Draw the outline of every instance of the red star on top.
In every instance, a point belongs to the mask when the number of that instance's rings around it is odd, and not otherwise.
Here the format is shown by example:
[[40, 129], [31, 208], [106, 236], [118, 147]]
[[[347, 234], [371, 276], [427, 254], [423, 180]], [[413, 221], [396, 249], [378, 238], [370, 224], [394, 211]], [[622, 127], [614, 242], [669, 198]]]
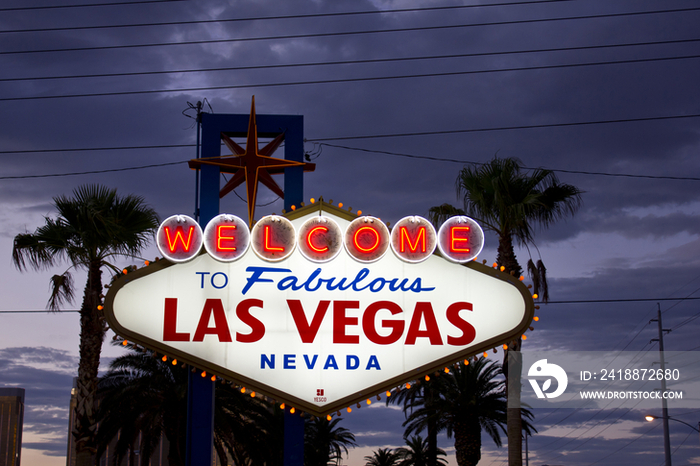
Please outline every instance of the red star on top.
[[315, 164], [269, 157], [278, 148], [284, 139], [284, 132], [278, 136], [264, 147], [258, 151], [258, 139], [255, 115], [255, 101], [253, 96], [247, 136], [246, 148], [244, 149], [222, 132], [221, 136], [224, 142], [234, 155], [197, 159], [193, 159], [189, 161], [190, 168], [197, 169], [204, 165], [210, 165], [219, 166], [221, 172], [234, 174], [233, 176], [220, 191], [220, 198], [229, 193], [245, 181], [246, 185], [249, 220], [249, 225], [253, 225], [258, 182], [263, 184], [280, 197], [284, 199], [284, 192], [270, 175], [283, 173], [285, 168], [296, 166], [303, 166], [305, 171], [315, 171]]

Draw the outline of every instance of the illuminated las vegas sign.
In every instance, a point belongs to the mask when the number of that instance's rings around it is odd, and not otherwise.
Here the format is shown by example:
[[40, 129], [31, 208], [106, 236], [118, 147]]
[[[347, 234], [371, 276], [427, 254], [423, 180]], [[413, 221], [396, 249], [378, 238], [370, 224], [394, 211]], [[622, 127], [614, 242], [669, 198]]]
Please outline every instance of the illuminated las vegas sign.
[[357, 215], [320, 201], [281, 216], [265, 216], [250, 229], [239, 217], [224, 214], [214, 218], [203, 231], [190, 217], [175, 216], [164, 221], [158, 233], [158, 247], [167, 259], [119, 278], [111, 288], [105, 302], [109, 324], [117, 334], [220, 377], [233, 381], [320, 417], [519, 337], [533, 319], [534, 303], [526, 286], [515, 277], [473, 261], [483, 245], [483, 231], [468, 217], [453, 217], [436, 232], [426, 219], [406, 216], [390, 230], [377, 218]]

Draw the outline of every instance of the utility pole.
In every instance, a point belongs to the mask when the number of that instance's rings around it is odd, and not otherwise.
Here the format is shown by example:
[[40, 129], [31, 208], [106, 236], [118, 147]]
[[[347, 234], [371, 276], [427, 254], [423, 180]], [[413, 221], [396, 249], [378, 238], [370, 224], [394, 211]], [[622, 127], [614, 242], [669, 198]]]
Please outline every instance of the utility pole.
[[529, 456], [528, 439], [528, 435], [529, 435], [526, 431], [524, 436], [525, 438], [525, 466], [529, 466]]
[[[196, 134], [196, 158], [200, 159], [200, 141], [202, 114], [206, 112], [203, 111], [205, 103], [209, 108], [209, 109], [213, 114], [213, 110], [210, 104], [205, 97], [202, 101], [197, 101], [196, 105], [187, 101], [188, 108], [182, 111], [182, 114], [187, 117], [195, 120]], [[200, 188], [199, 190], [200, 176], [200, 171], [198, 167], [195, 171], [195, 203], [194, 216], [195, 220], [199, 221], [199, 215], [200, 211], [199, 200]], [[190, 115], [188, 111], [195, 110], [195, 116]]]
[[[672, 466], [671, 457], [668, 408], [666, 398], [662, 396], [662, 417], [664, 436], [665, 466]], [[664, 348], [663, 339], [664, 332], [670, 332], [670, 329], [663, 329], [662, 322], [661, 312], [659, 303], [657, 303], [657, 319], [653, 319], [649, 322], [657, 321], [658, 325], [658, 339], [652, 339], [652, 341], [659, 341], [660, 365], [663, 374], [665, 374]], [[662, 394], [666, 393], [666, 386], [665, 377], [661, 376], [661, 390]]]

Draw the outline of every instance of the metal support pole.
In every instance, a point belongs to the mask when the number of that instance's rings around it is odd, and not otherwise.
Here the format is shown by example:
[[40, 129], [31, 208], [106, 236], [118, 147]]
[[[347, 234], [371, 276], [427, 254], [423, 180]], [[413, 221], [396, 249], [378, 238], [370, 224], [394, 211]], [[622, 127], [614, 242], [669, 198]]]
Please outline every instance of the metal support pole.
[[[209, 378], [191, 373], [188, 412], [188, 441], [187, 466], [212, 466], [213, 433], [214, 384]], [[221, 132], [245, 134], [248, 127], [249, 115], [216, 114], [200, 113], [201, 135], [201, 158], [221, 156]], [[274, 135], [285, 132], [285, 158], [289, 160], [303, 161], [303, 117], [287, 115], [257, 115], [256, 119], [259, 135]], [[209, 221], [219, 213], [220, 172], [218, 167], [206, 165], [201, 168], [198, 188], [199, 200], [199, 223], [204, 228]], [[304, 420], [300, 415], [285, 412], [285, 466], [302, 466], [304, 454]], [[303, 167], [295, 167], [285, 171], [285, 208], [290, 209], [292, 205], [298, 205], [303, 199]]]
[[[671, 456], [668, 409], [667, 405], [667, 401], [662, 395], [662, 417], [664, 436], [665, 466], [672, 466]], [[664, 330], [662, 324], [661, 312], [659, 303], [657, 303], [657, 319], [655, 319], [658, 324], [658, 336], [660, 359], [660, 367], [663, 374], [665, 368], [663, 336]], [[661, 377], [661, 387], [662, 393], [666, 393], [666, 388], [665, 377]]]
[[304, 439], [305, 419], [298, 414], [291, 414], [287, 408], [284, 415], [284, 466], [304, 466]]
[[[213, 459], [214, 410], [215, 402], [215, 382], [211, 381], [209, 375], [202, 377], [200, 373], [194, 373], [190, 371], [188, 375], [188, 417], [186, 455], [186, 466], [211, 466]], [[203, 228], [214, 217], [219, 214], [219, 168], [212, 166], [206, 166], [201, 169], [200, 200], [201, 204], [199, 210], [200, 216], [199, 221]]]

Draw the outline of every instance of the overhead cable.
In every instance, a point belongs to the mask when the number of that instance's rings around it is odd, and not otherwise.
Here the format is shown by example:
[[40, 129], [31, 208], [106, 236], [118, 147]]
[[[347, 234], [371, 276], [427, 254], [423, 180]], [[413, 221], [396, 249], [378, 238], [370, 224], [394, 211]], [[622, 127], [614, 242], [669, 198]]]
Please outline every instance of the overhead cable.
[[675, 298], [637, 298], [615, 299], [582, 300], [554, 301], [548, 301], [547, 305], [548, 304], [579, 304], [602, 303], [632, 302], [645, 302], [668, 301], [677, 301], [696, 300], [700, 299], [700, 297], [677, 297]]
[[[375, 150], [353, 147], [324, 143], [319, 143], [320, 146], [324, 146], [371, 153], [396, 156], [419, 159], [447, 162], [464, 164], [483, 165], [483, 163], [458, 159], [444, 158], [432, 156], [424, 156], [407, 154], [387, 151]], [[576, 170], [560, 169], [548, 169], [554, 172], [615, 177], [643, 178], [654, 179], [664, 179], [694, 181], [700, 181], [700, 177], [683, 177], [675, 176], [653, 175], [633, 174], [602, 172], [597, 172]], [[532, 167], [522, 167], [530, 170], [535, 169]], [[313, 140], [307, 140], [308, 143]]]
[[[0, 310], [0, 313], [20, 313], [24, 312], [28, 313], [51, 312], [55, 311], [44, 310], [46, 311], [38, 310]], [[655, 298], [652, 300], [656, 301], [671, 300], [675, 299], [682, 300], [688, 298], [667, 298], [669, 299], [661, 298]], [[567, 301], [567, 303], [589, 303], [592, 301], [581, 300], [583, 301]], [[617, 302], [621, 300], [601, 300], [596, 302]], [[628, 301], [648, 300], [644, 298], [645, 299], [631, 299]], [[59, 311], [62, 312], [80, 312], [78, 311], [69, 311]], [[693, 299], [698, 299], [696, 298], [690, 298]]]
[[[397, 13], [412, 12], [442, 11], [451, 10], [538, 4], [548, 4], [569, 2], [577, 0], [532, 0], [520, 2], [508, 2], [471, 5], [454, 5], [430, 7], [353, 11], [269, 16], [232, 18], [218, 19], [177, 21], [150, 23], [141, 23], [95, 26], [81, 26], [57, 28], [23, 29], [0, 31], [0, 33], [47, 32], [73, 30], [100, 29], [135, 27], [145, 27], [179, 25], [188, 25], [222, 23], [256, 21], [296, 19], [319, 18]], [[151, 1], [77, 5], [60, 6], [30, 7], [0, 8], [0, 11], [11, 11], [90, 6], [124, 5], [142, 3], [164, 3], [163, 0], [151, 0]], [[167, 1], [184, 1], [182, 0], [164, 0]]]
[[159, 3], [169, 3], [185, 1], [188, 0], [137, 0], [135, 1], [109, 2], [104, 3], [82, 4], [56, 5], [34, 6], [14, 7], [0, 8], [0, 12], [22, 11], [37, 10], [62, 9], [75, 8], [95, 7], [114, 6], [120, 6], [135, 5]]
[[[29, 76], [10, 78], [0, 78], [0, 82], [10, 82], [38, 80], [74, 79], [135, 76], [170, 74], [228, 71], [241, 71], [306, 67], [402, 62], [407, 61], [432, 60], [524, 54], [569, 51], [594, 50], [623, 47], [631, 47], [676, 44], [699, 42], [698, 38], [687, 39], [666, 40], [583, 46], [559, 47], [505, 51], [485, 52], [407, 57], [395, 57], [368, 59], [327, 61], [323, 62], [285, 63], [266, 65], [247, 65], [230, 67], [179, 69], [147, 71], [85, 74], [78, 75]], [[697, 58], [696, 54], [691, 56], [667, 57], [640, 59], [635, 61], [652, 61], [670, 59]], [[578, 66], [586, 66], [604, 64], [628, 63], [628, 61], [615, 61], [613, 62], [594, 62], [590, 64], [578, 64]], [[477, 72], [511, 71], [513, 70], [495, 69], [496, 70], [472, 71]], [[553, 68], [559, 67], [576, 66], [572, 65], [548, 65]], [[540, 68], [525, 68], [529, 69], [542, 69]]]
[[126, 150], [133, 150], [177, 148], [195, 147], [195, 144], [169, 144], [167, 145], [152, 145], [130, 146], [102, 147], [79, 148], [45, 149], [15, 150], [6, 150], [0, 151], [0, 155], [9, 154], [21, 154], [44, 153], [69, 152], [82, 152], [103, 151]]
[[349, 31], [338, 31], [318, 33], [294, 34], [271, 36], [248, 37], [236, 38], [154, 43], [75, 47], [10, 51], [1, 51], [0, 55], [15, 55], [20, 54], [86, 51], [151, 47], [158, 47], [182, 45], [198, 45], [223, 43], [300, 39], [328, 37], [334, 37], [373, 34], [459, 29], [475, 27], [512, 25], [521, 24], [529, 24], [560, 21], [610, 18], [672, 13], [680, 13], [700, 10], [700, 7], [687, 8], [606, 14], [531, 19], [523, 20], [515, 20], [449, 25], [429, 26], [371, 30]]
[[65, 98], [96, 97], [172, 93], [238, 89], [262, 88], [344, 83], [392, 80], [466, 75], [488, 73], [524, 71], [558, 68], [567, 68], [600, 65], [627, 64], [644, 62], [663, 61], [700, 58], [700, 55], [690, 55], [686, 56], [665, 57], [646, 59], [620, 60], [613, 61], [555, 65], [549, 65], [496, 69], [429, 73], [406, 75], [383, 76], [354, 78], [345, 78], [288, 82], [243, 84], [237, 85], [211, 86], [191, 88], [159, 89], [128, 91], [100, 92], [96, 93], [45, 95], [0, 98], [0, 102], [5, 101], [15, 101], [38, 100]]
[[81, 172], [75, 172], [52, 174], [30, 175], [6, 176], [0, 177], [0, 180], [32, 179], [35, 178], [62, 177], [92, 174], [96, 174], [118, 172], [160, 167], [169, 166], [187, 163], [187, 161], [178, 161], [180, 162], [175, 162], [156, 164], [145, 165], [141, 166], [111, 169], [96, 170]]
[[700, 117], [699, 113], [693, 114], [658, 116], [631, 118], [627, 118], [570, 122], [507, 126], [463, 129], [428, 131], [422, 131], [398, 133], [390, 133], [366, 135], [343, 136], [319, 138], [312, 138], [306, 139], [306, 142], [319, 142], [344, 140], [377, 139], [404, 137], [426, 136], [439, 135], [498, 131], [549, 128], [556, 127], [586, 126], [591, 125], [624, 123], [653, 121], [676, 120], [694, 118]]

